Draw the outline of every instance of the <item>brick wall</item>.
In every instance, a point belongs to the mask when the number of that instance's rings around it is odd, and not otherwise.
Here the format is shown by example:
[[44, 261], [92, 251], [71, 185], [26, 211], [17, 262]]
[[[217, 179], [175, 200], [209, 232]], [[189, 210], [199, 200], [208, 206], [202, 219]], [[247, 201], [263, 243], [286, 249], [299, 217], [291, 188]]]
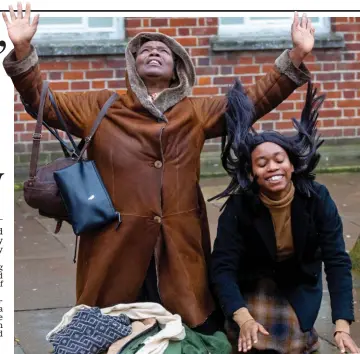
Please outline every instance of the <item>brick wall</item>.
[[[142, 31], [158, 31], [174, 37], [188, 50], [196, 67], [197, 77], [197, 84], [193, 91], [193, 95], [216, 95], [225, 93], [235, 77], [240, 76], [242, 82], [246, 85], [254, 84], [257, 78], [266, 73], [272, 66], [276, 57], [283, 51], [229, 52], [214, 53], [210, 47], [210, 37], [218, 32], [218, 18], [129, 18], [125, 20], [127, 37], [131, 37]], [[314, 81], [321, 92], [326, 92], [328, 98], [323, 107], [319, 124], [323, 136], [333, 139], [337, 138], [352, 139], [360, 137], [360, 18], [332, 18], [332, 31], [344, 33], [346, 45], [344, 49], [315, 49], [305, 62], [313, 76]], [[51, 87], [56, 90], [63, 91], [96, 90], [106, 88], [116, 90], [122, 94], [125, 90], [124, 72], [125, 65], [124, 56], [92, 57], [76, 57], [41, 59], [41, 67], [44, 78], [51, 81]], [[276, 129], [285, 131], [291, 128], [290, 117], [299, 117], [306, 90], [305, 86], [299, 89], [275, 110], [262, 119], [256, 128], [265, 129]], [[31, 146], [31, 136], [34, 129], [34, 121], [24, 111], [17, 94], [15, 92], [15, 160], [17, 164], [27, 162]], [[47, 143], [42, 145], [42, 157], [44, 161], [57, 155], [58, 145], [46, 132], [44, 138]], [[219, 149], [219, 141], [209, 141], [206, 146], [207, 150]]]

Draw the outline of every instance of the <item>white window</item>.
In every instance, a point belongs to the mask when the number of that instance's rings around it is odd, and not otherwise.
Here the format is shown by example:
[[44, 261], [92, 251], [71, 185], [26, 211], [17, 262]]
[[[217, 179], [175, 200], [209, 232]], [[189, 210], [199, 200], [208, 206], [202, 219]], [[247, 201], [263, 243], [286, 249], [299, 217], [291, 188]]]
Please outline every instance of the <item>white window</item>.
[[[288, 36], [291, 32], [291, 26], [293, 21], [293, 17], [219, 17], [219, 36], [234, 37], [246, 35], [255, 35], [267, 37], [268, 36]], [[310, 17], [316, 31], [316, 34], [323, 33], [329, 33], [331, 28], [330, 23], [330, 17]]]
[[122, 40], [125, 38], [124, 17], [44, 17], [40, 16], [40, 20], [35, 38], [39, 40], [55, 40], [57, 39], [62, 40], [66, 39], [75, 41], [80, 40], [84, 40], [113, 39]]

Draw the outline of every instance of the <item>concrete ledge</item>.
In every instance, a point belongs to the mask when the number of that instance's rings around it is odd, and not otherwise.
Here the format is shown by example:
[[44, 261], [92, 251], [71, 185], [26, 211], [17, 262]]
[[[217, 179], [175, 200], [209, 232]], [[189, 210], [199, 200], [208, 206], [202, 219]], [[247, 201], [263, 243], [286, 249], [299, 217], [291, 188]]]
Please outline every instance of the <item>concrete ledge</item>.
[[100, 40], [83, 40], [79, 41], [75, 40], [69, 41], [39, 41], [33, 42], [38, 52], [39, 56], [44, 57], [50, 57], [54, 56], [58, 57], [65, 56], [81, 56], [104, 55], [113, 55], [124, 54], [127, 43], [117, 40], [102, 39]]
[[[230, 37], [216, 36], [211, 39], [211, 47], [214, 52], [229, 51], [248, 51], [271, 50], [280, 50], [287, 49], [292, 47], [292, 41], [290, 36], [286, 36], [284, 35], [277, 37], [273, 35], [257, 35], [259, 36], [251, 35], [248, 35], [240, 37]], [[322, 34], [316, 35], [315, 44], [314, 49], [326, 49], [333, 48], [337, 49], [345, 47], [345, 44], [343, 35], [338, 33], [331, 33], [327, 34]]]

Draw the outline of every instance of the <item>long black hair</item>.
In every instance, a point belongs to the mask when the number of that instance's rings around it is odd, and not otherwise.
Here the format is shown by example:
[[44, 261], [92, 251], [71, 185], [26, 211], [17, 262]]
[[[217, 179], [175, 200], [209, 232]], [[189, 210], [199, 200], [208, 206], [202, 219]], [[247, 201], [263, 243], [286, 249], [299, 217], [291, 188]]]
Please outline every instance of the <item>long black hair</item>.
[[316, 125], [320, 107], [325, 99], [325, 95], [316, 96], [317, 91], [309, 81], [306, 98], [300, 121], [292, 118], [296, 134], [292, 136], [285, 136], [276, 131], [266, 131], [258, 133], [251, 127], [254, 122], [255, 112], [253, 104], [245, 92], [238, 79], [235, 84], [229, 91], [227, 95], [228, 101], [227, 110], [225, 114], [227, 129], [227, 135], [222, 138], [222, 151], [221, 155], [222, 165], [231, 178], [230, 184], [224, 191], [208, 200], [219, 199], [234, 194], [249, 191], [257, 191], [256, 175], [252, 179], [251, 152], [259, 145], [265, 142], [272, 142], [282, 147], [288, 155], [290, 160], [294, 167], [292, 178], [296, 189], [307, 196], [313, 191], [312, 182], [315, 178], [314, 170], [320, 160], [320, 155], [317, 150], [323, 142], [317, 134]]

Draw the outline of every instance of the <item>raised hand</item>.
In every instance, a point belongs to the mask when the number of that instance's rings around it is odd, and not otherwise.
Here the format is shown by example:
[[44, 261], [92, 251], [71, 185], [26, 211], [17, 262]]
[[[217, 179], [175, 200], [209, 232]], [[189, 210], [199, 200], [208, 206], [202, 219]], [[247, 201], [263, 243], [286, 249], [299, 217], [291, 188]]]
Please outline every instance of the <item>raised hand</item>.
[[17, 55], [29, 50], [31, 41], [36, 32], [39, 20], [39, 15], [36, 15], [31, 24], [30, 21], [31, 7], [29, 3], [26, 4], [25, 16], [23, 16], [22, 6], [21, 2], [18, 2], [17, 7], [17, 15], [16, 15], [12, 6], [9, 6], [10, 16], [10, 20], [5, 12], [2, 13], [3, 18], [7, 28], [9, 37], [13, 44]]
[[294, 48], [298, 50], [301, 53], [303, 53], [304, 57], [311, 52], [314, 46], [314, 36], [315, 30], [312, 24], [311, 19], [307, 17], [306, 13], [303, 14], [301, 20], [300, 20], [297, 12], [295, 12], [294, 17], [293, 23], [291, 28], [291, 32], [292, 40]]

